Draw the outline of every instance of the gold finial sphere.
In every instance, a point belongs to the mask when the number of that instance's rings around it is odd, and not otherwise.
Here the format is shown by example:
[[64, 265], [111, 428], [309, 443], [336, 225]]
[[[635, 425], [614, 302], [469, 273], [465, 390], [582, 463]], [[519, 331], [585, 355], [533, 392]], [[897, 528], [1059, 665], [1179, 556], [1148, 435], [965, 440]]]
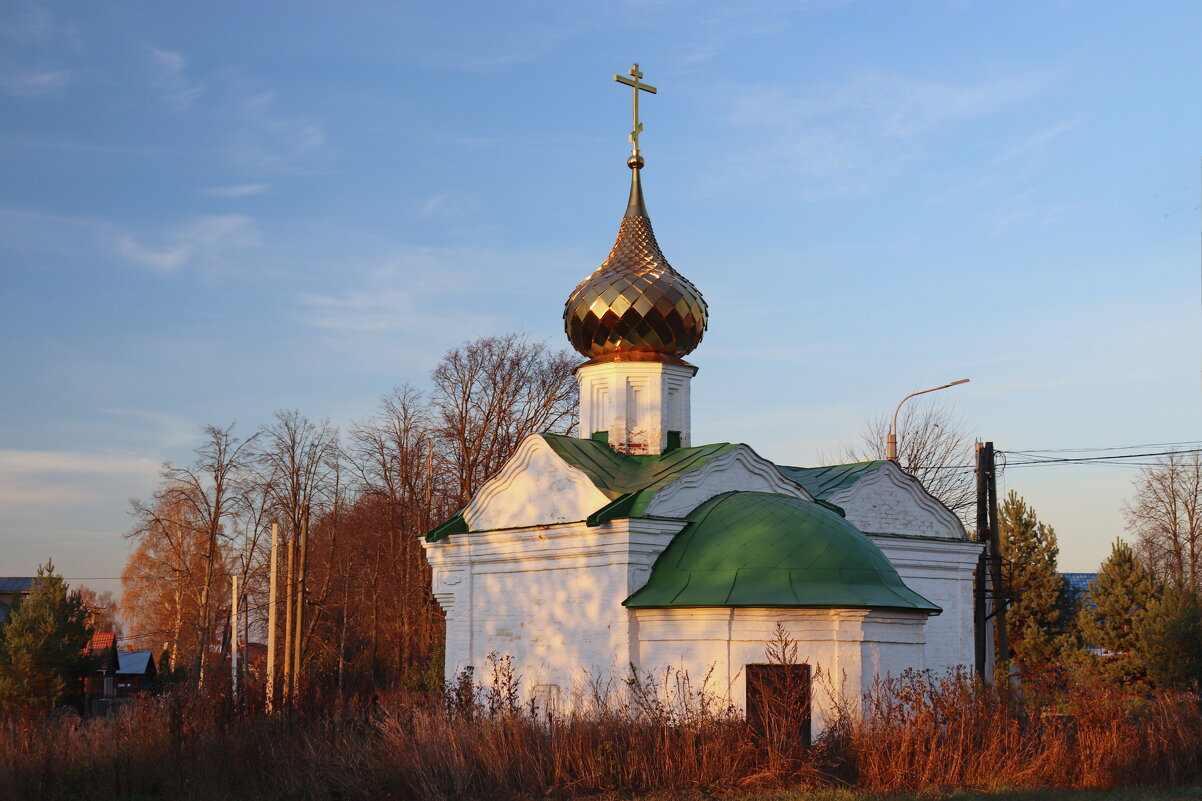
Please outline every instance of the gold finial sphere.
[[645, 161], [641, 155], [637, 154], [630, 156], [627, 160], [627, 166], [631, 169], [639, 169], [643, 168]]

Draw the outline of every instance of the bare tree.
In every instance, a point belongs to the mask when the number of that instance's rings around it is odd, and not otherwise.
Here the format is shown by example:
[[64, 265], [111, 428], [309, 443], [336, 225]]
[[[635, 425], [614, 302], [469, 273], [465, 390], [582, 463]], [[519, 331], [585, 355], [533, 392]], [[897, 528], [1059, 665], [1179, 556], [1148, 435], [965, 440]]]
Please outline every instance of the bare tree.
[[[935, 402], [918, 402], [904, 405], [898, 419], [898, 463], [903, 470], [918, 479], [927, 490], [968, 525], [975, 517], [975, 496], [973, 438], [949, 407]], [[867, 422], [860, 443], [848, 446], [832, 458], [824, 454], [823, 461], [828, 464], [886, 459], [886, 442], [892, 426], [892, 412], [884, 412]]]
[[[213, 580], [222, 556], [221, 545], [225, 537], [224, 525], [242, 502], [241, 490], [249, 463], [250, 450], [257, 435], [243, 439], [234, 434], [234, 424], [223, 428], [211, 425], [203, 426], [204, 441], [195, 449], [196, 461], [188, 467], [165, 464], [161, 473], [165, 484], [156, 494], [157, 500], [185, 507], [188, 513], [179, 519], [197, 528], [205, 542], [204, 577], [201, 588], [200, 611], [197, 651], [194, 657], [195, 681], [198, 687], [204, 684], [206, 655], [212, 634], [212, 596]], [[148, 512], [152, 523], [156, 508], [135, 503], [135, 511], [146, 523]]]
[[[341, 612], [345, 618], [357, 606], [362, 622], [370, 621], [370, 629], [358, 633], [365, 638], [360, 672], [368, 674], [373, 684], [387, 675], [400, 675], [427, 660], [438, 637], [440, 617], [432, 596], [430, 572], [419, 542], [420, 535], [453, 511], [447, 500], [449, 486], [434, 454], [438, 444], [431, 411], [420, 392], [409, 386], [401, 386], [381, 398], [379, 412], [351, 429], [349, 449], [360, 481], [360, 500], [351, 514], [355, 530], [347, 535], [356, 539], [355, 548], [336, 557], [346, 565], [366, 557], [365, 563], [353, 572], [368, 591], [353, 593], [345, 580]], [[350, 643], [345, 625], [338, 635], [338, 674], [341, 687]], [[379, 532], [365, 538], [365, 532]]]
[[123, 632], [121, 625], [120, 610], [119, 604], [111, 591], [98, 592], [88, 586], [80, 586], [78, 590], [80, 599], [87, 611], [87, 627], [94, 632], [114, 632], [119, 638]]
[[428, 508], [437, 497], [440, 501], [446, 490], [434, 468], [435, 433], [432, 412], [419, 391], [408, 385], [404, 385], [381, 397], [379, 411], [370, 418], [353, 426], [350, 433], [350, 450], [363, 493], [383, 498], [407, 518], [398, 522], [405, 530], [413, 532], [428, 529], [445, 510]]
[[201, 635], [200, 614], [205, 582], [224, 582], [226, 575], [225, 549], [220, 547], [214, 575], [209, 572], [208, 543], [204, 527], [195, 516], [192, 505], [181, 500], [181, 493], [160, 491], [150, 505], [136, 500], [131, 503], [138, 522], [127, 536], [137, 541], [137, 546], [128, 559], [122, 573], [122, 619], [129, 628], [130, 637], [149, 647], [164, 646], [169, 662], [167, 669], [178, 668], [194, 657], [193, 650]]
[[463, 505], [486, 479], [500, 469], [527, 435], [544, 432], [570, 433], [576, 423], [579, 393], [572, 372], [578, 359], [568, 351], [550, 352], [545, 343], [528, 341], [521, 333], [481, 338], [448, 351], [434, 371], [432, 401], [436, 427], [448, 471], [456, 478], [455, 504]]
[[[257, 459], [270, 502], [269, 507], [284, 525], [285, 541], [298, 541], [304, 526], [308, 524], [310, 515], [318, 515], [334, 501], [331, 490], [335, 477], [340, 475], [341, 451], [338, 432], [328, 421], [314, 422], [295, 410], [281, 410], [274, 413], [274, 420], [261, 429]], [[305, 596], [308, 583], [306, 573], [308, 554], [297, 549], [296, 576], [285, 576], [283, 595], [286, 603], [297, 603], [296, 609], [309, 608]], [[297, 636], [308, 632], [315, 622], [311, 615], [296, 632]], [[301, 654], [306, 637], [301, 636], [301, 647], [294, 650]]]
[[1134, 496], [1122, 506], [1128, 530], [1136, 535], [1140, 553], [1146, 565], [1155, 573], [1165, 579], [1179, 580], [1196, 589], [1202, 588], [1202, 457], [1198, 451], [1171, 453], [1161, 458], [1156, 466], [1144, 467], [1133, 481]]
[[269, 483], [276, 513], [286, 526], [286, 536], [295, 537], [300, 533], [306, 510], [326, 500], [330, 480], [340, 456], [338, 432], [328, 421], [314, 422], [295, 410], [275, 411], [273, 422], [261, 428], [257, 458]]
[[[177, 666], [184, 657], [195, 662], [197, 682], [202, 682], [206, 656], [215, 644], [224, 593], [212, 594], [236, 573], [249, 601], [247, 627], [265, 625], [269, 525], [279, 521], [285, 545], [309, 526], [303, 646], [305, 675], [343, 690], [368, 692], [401, 681], [424, 685], [441, 681], [442, 614], [432, 593], [430, 571], [420, 544], [420, 536], [452, 513], [510, 457], [524, 436], [544, 431], [570, 433], [576, 419], [575, 357], [515, 335], [479, 339], [448, 352], [432, 375], [434, 388], [428, 396], [404, 386], [383, 397], [377, 414], [353, 426], [344, 451], [337, 429], [293, 411], [280, 411], [249, 440], [238, 439], [231, 428], [208, 427], [192, 467], [164, 466], [161, 486], [149, 503], [133, 502], [137, 524], [129, 536], [139, 543], [125, 567], [123, 611], [136, 635], [166, 643]], [[285, 576], [282, 600], [297, 600]]]

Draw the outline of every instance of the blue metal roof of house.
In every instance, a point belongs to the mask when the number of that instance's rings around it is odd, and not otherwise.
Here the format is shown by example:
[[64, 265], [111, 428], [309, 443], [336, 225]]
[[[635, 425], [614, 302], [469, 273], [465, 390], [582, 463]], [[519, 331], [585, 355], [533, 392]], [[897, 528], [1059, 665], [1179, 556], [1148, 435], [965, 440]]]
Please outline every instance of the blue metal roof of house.
[[117, 675], [146, 675], [153, 663], [152, 651], [146, 650], [142, 651], [118, 651], [119, 667], [117, 671]]
[[1060, 575], [1065, 579], [1069, 587], [1076, 595], [1088, 595], [1088, 584], [1097, 579], [1097, 573], [1061, 573]]
[[0, 577], [0, 593], [27, 592], [31, 592], [33, 585], [36, 580], [36, 577]]
[[1083, 604], [1093, 607], [1093, 603], [1088, 586], [1096, 580], [1098, 573], [1059, 573], [1066, 582], [1070, 596], [1076, 604]]

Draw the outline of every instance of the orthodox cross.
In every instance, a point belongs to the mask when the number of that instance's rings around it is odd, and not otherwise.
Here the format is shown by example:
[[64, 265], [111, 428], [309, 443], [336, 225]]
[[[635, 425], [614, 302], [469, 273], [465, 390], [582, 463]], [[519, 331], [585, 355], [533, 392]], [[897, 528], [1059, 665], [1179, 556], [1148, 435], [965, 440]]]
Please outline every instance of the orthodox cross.
[[632, 155], [639, 156], [639, 135], [643, 129], [643, 125], [639, 121], [639, 90], [646, 91], [654, 94], [658, 93], [656, 87], [640, 82], [644, 74], [639, 70], [639, 66], [636, 62], [629, 71], [630, 78], [619, 75], [614, 75], [616, 81], [632, 87], [633, 101], [633, 129], [628, 138], [632, 144]]

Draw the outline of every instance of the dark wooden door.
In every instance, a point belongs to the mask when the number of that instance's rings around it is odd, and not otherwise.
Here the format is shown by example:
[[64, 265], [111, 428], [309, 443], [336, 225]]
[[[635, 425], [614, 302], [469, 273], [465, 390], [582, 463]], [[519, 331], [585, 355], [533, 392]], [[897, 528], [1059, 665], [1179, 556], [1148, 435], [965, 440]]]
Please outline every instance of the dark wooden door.
[[811, 667], [807, 664], [750, 664], [745, 666], [746, 684], [746, 711], [748, 723], [756, 737], [781, 747], [799, 744], [803, 747], [809, 747], [811, 740]]

